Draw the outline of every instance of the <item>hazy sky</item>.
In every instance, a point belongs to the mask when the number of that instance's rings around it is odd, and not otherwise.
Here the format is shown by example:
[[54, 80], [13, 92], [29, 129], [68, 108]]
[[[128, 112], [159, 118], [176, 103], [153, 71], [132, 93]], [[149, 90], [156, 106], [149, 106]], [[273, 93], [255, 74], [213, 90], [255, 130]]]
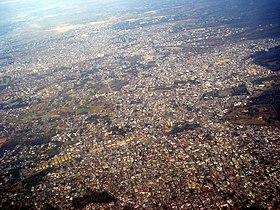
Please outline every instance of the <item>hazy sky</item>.
[[116, 11], [121, 8], [116, 8], [117, 4], [121, 7], [122, 0], [62, 0], [5, 0], [0, 2], [0, 35], [16, 28], [28, 28], [29, 26], [36, 27], [42, 27], [51, 28], [60, 25], [75, 24], [88, 22], [100, 19], [107, 15]]
[[[270, 17], [274, 11], [274, 22], [280, 21], [279, 13], [280, 9], [280, 0], [0, 0], [0, 36], [8, 33], [27, 32], [30, 30], [47, 30], [67, 25], [83, 24], [86, 23], [101, 20], [114, 15], [123, 14], [129, 11], [142, 11], [146, 9], [162, 8], [167, 7], [170, 5], [183, 5], [187, 7], [192, 7], [193, 3], [198, 4], [202, 2], [219, 6], [209, 8], [216, 10], [221, 10], [222, 15], [240, 16], [250, 10], [254, 11], [250, 15], [244, 18], [252, 22], [258, 23], [264, 20], [269, 13]], [[267, 7], [268, 4], [276, 5], [272, 7]], [[208, 12], [212, 13], [215, 11], [210, 11]]]

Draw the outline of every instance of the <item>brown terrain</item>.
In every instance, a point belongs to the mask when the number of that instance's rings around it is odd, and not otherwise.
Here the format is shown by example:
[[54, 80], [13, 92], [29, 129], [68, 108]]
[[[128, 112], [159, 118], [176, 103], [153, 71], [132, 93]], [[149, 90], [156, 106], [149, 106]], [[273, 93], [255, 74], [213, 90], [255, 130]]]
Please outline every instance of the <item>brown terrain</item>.
[[248, 105], [242, 107], [238, 107], [231, 110], [225, 115], [224, 119], [225, 119], [237, 124], [252, 125], [261, 125], [276, 126], [280, 126], [280, 78], [276, 76], [275, 77], [263, 78], [257, 81], [252, 81], [253, 85], [255, 83], [261, 89], [255, 89], [249, 101]]

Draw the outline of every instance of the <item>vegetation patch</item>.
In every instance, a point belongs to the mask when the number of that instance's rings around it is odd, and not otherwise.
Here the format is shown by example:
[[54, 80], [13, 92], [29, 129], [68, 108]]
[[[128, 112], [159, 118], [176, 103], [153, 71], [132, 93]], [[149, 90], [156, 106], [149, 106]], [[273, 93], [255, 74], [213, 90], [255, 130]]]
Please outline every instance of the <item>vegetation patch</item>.
[[201, 126], [198, 124], [190, 124], [186, 123], [184, 124], [178, 124], [174, 126], [171, 130], [166, 133], [170, 135], [175, 135], [182, 132], [196, 129], [197, 128]]
[[53, 169], [49, 168], [47, 169], [46, 169], [27, 178], [22, 181], [24, 187], [28, 189], [39, 184], [42, 180], [42, 178], [48, 174]]
[[22, 136], [6, 142], [0, 147], [0, 156], [2, 156], [5, 152], [5, 151], [9, 150], [13, 150], [17, 145], [30, 146], [40, 145], [49, 143], [51, 140], [51, 136]]
[[20, 120], [21, 119], [32, 118], [36, 116], [36, 113], [32, 112], [33, 113], [23, 113], [19, 115]]
[[252, 59], [253, 57], [255, 63], [258, 65], [264, 66], [272, 71], [280, 71], [280, 46], [276, 46], [278, 47], [271, 48], [271, 49], [258, 52], [251, 56]]
[[93, 113], [94, 111], [93, 107], [86, 107], [79, 109], [78, 113], [79, 111], [79, 114], [84, 114]]
[[8, 86], [11, 80], [11, 77], [7, 76], [3, 76], [5, 77], [0, 77], [0, 87]]
[[96, 192], [91, 190], [87, 190], [88, 192], [84, 196], [76, 198], [73, 199], [73, 205], [75, 209], [81, 209], [85, 207], [87, 207], [85, 206], [92, 203], [96, 204], [101, 203], [107, 203], [116, 202], [117, 200], [115, 197], [107, 192]]
[[90, 116], [85, 120], [89, 123], [92, 123], [96, 125], [99, 123], [110, 125], [112, 123], [111, 119], [108, 115], [102, 116], [95, 114]]
[[123, 80], [115, 80], [111, 82], [110, 81], [110, 86], [112, 89], [112, 90], [116, 91], [120, 91], [124, 85], [125, 86], [130, 82]]

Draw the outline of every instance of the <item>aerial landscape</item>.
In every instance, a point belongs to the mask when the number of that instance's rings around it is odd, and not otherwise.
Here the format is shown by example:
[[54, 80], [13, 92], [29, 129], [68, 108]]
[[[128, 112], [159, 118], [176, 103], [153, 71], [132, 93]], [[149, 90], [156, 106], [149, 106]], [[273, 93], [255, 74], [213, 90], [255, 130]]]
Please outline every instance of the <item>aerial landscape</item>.
[[280, 0], [89, 0], [1, 0], [0, 6], [0, 209], [12, 210], [21, 209], [67, 209], [202, 209], [280, 209], [280, 27]]

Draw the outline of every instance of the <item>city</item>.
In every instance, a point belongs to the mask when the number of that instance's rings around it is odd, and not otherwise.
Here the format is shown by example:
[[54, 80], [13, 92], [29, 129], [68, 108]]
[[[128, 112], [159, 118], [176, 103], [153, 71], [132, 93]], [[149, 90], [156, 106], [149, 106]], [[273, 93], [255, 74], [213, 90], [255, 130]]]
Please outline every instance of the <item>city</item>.
[[[1, 162], [0, 169], [0, 208], [7, 209], [254, 209], [278, 209], [280, 200], [279, 187], [280, 85], [279, 62], [280, 28], [273, 18], [263, 24], [243, 26], [235, 26], [226, 14], [209, 12], [216, 5], [196, 2], [190, 7], [174, 5], [163, 9], [146, 8], [141, 12], [126, 13], [103, 20], [44, 31], [44, 37], [50, 37], [46, 41], [31, 37], [19, 50], [14, 50], [14, 43], [2, 42], [0, 62], [0, 156]], [[265, 53], [277, 55], [270, 61]], [[266, 61], [259, 61], [263, 55]]]

